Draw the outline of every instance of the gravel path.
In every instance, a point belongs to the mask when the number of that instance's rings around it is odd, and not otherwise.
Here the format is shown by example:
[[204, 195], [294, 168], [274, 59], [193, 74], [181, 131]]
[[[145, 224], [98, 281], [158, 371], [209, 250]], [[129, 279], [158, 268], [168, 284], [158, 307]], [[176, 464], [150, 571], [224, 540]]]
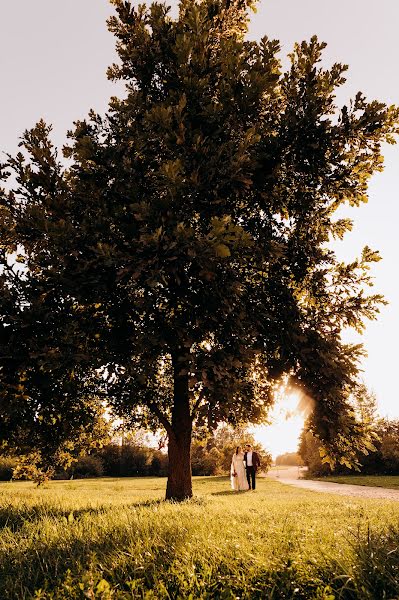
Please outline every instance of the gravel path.
[[385, 488], [344, 484], [329, 482], [300, 479], [303, 474], [302, 469], [295, 467], [275, 470], [268, 472], [267, 477], [271, 478], [285, 484], [318, 492], [324, 492], [347, 496], [351, 496], [363, 498], [386, 499], [399, 501], [399, 490]]

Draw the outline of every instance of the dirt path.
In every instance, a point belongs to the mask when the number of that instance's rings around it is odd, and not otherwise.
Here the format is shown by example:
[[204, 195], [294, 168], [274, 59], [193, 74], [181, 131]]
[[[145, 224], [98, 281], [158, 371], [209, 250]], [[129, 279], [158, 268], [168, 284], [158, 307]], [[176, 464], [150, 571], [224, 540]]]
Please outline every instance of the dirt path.
[[331, 493], [341, 495], [365, 498], [386, 499], [399, 501], [399, 490], [376, 487], [344, 484], [329, 482], [300, 479], [303, 474], [302, 469], [297, 467], [290, 467], [273, 470], [267, 473], [267, 477], [274, 479], [282, 483], [314, 491]]

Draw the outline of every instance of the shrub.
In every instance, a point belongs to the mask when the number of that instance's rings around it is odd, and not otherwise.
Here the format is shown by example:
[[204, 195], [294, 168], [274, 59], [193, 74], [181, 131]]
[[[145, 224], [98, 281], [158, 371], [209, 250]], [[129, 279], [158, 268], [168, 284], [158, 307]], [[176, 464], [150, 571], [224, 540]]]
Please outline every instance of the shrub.
[[159, 450], [153, 450], [150, 468], [150, 474], [156, 476], [166, 476], [168, 472], [168, 456], [164, 453]]
[[151, 449], [147, 447], [127, 444], [121, 447], [121, 475], [129, 477], [136, 476], [144, 476], [149, 474], [151, 459]]
[[96, 456], [87, 455], [81, 457], [74, 466], [72, 470], [74, 478], [102, 477], [104, 474], [104, 466], [102, 461], [100, 457]]
[[13, 472], [17, 465], [17, 459], [10, 457], [0, 457], [0, 481], [10, 481], [12, 478]]
[[127, 443], [121, 446], [114, 443], [111, 443], [101, 449], [96, 455], [100, 457], [103, 463], [105, 476], [120, 477], [144, 476], [148, 475], [163, 476], [167, 476], [168, 460], [167, 455], [159, 450], [144, 445]]
[[203, 476], [214, 475], [218, 473], [221, 460], [221, 456], [219, 450], [216, 448], [212, 448], [209, 452], [201, 441], [194, 441], [192, 445], [192, 471], [193, 475], [201, 475]]
[[104, 467], [104, 475], [111, 477], [117, 477], [121, 476], [121, 446], [113, 443], [111, 443], [103, 447], [97, 454], [101, 459]]

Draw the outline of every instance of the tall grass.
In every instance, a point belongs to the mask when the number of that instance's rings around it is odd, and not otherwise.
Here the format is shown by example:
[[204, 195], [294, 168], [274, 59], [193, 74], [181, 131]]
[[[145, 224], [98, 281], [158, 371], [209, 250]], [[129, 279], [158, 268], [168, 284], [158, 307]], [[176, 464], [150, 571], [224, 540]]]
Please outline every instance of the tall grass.
[[162, 479], [87, 480], [50, 483], [47, 489], [37, 489], [25, 482], [0, 484], [0, 598], [24, 600], [32, 598], [55, 599], [208, 599], [351, 599], [395, 598], [399, 596], [399, 503], [332, 496], [296, 489], [268, 480], [261, 480], [257, 492], [229, 493], [227, 478], [210, 477], [194, 479], [195, 499], [182, 504], [162, 502], [165, 483]]

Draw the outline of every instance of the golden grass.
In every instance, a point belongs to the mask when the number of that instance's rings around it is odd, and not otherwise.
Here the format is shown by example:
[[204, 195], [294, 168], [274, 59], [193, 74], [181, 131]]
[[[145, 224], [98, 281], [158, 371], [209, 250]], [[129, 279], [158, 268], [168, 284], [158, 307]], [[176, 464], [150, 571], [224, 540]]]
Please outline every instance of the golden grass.
[[[23, 600], [29, 598], [182, 598], [335, 598], [339, 592], [342, 598], [371, 598], [368, 588], [361, 597], [359, 578], [368, 579], [360, 568], [362, 552], [372, 551], [371, 539], [376, 546], [383, 537], [388, 548], [399, 527], [399, 503], [328, 495], [297, 489], [267, 479], [260, 479], [257, 492], [234, 493], [230, 491], [228, 479], [223, 477], [196, 477], [194, 481], [195, 499], [181, 504], [163, 502], [165, 480], [157, 478], [108, 479], [52, 482], [43, 490], [27, 482], [3, 483], [0, 487], [0, 598]], [[382, 547], [380, 551], [381, 569], [398, 556], [391, 552], [388, 563]], [[379, 581], [392, 594], [390, 572]]]

